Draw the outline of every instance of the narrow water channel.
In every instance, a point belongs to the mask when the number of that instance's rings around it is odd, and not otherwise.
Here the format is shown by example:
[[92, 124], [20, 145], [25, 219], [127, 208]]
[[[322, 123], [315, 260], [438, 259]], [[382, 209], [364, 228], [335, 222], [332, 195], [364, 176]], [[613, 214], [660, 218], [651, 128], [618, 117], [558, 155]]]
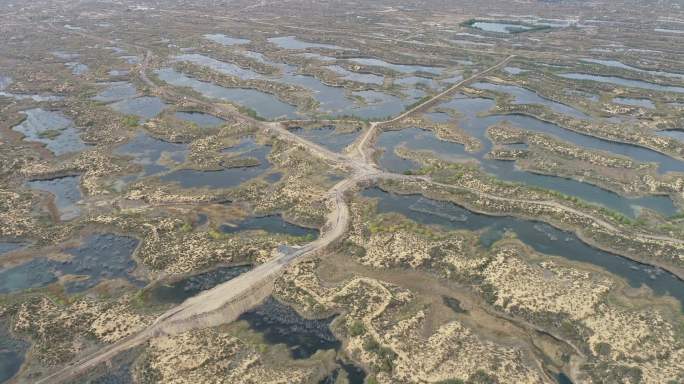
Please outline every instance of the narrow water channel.
[[[677, 208], [668, 196], [648, 196], [636, 198], [625, 198], [615, 193], [590, 184], [564, 178], [527, 172], [516, 168], [515, 162], [490, 159], [485, 156], [492, 148], [493, 144], [486, 134], [487, 127], [505, 121], [520, 128], [552, 135], [584, 147], [592, 147], [602, 150], [612, 150], [618, 154], [627, 156], [632, 155], [639, 161], [664, 160], [658, 164], [683, 170], [681, 162], [653, 151], [638, 147], [611, 142], [572, 132], [550, 123], [543, 122], [534, 118], [518, 115], [492, 115], [483, 117], [479, 115], [491, 109], [495, 105], [492, 100], [480, 98], [456, 98], [438, 107], [457, 110], [461, 115], [457, 123], [465, 132], [483, 142], [482, 149], [475, 153], [468, 153], [461, 144], [440, 140], [431, 132], [416, 128], [384, 132], [378, 137], [377, 146], [384, 151], [378, 162], [382, 167], [393, 172], [401, 173], [408, 170], [414, 170], [420, 167], [417, 163], [397, 156], [393, 149], [400, 145], [413, 150], [431, 150], [446, 160], [459, 161], [475, 159], [485, 171], [505, 181], [518, 182], [560, 192], [617, 211], [629, 217], [635, 217], [641, 208], [648, 208], [668, 217], [677, 212]], [[433, 113], [427, 115], [437, 122], [445, 122], [449, 120], [449, 116], [443, 113]]]
[[517, 238], [540, 253], [559, 256], [572, 260], [596, 265], [624, 279], [633, 287], [637, 288], [644, 285], [650, 288], [658, 295], [670, 295], [677, 299], [680, 303], [684, 304], [684, 281], [661, 269], [644, 265], [626, 258], [597, 249], [583, 242], [573, 233], [560, 230], [545, 223], [509, 217], [490, 216], [473, 212], [453, 203], [433, 200], [417, 195], [400, 195], [386, 192], [378, 188], [371, 188], [362, 192], [362, 196], [378, 199], [378, 212], [383, 213], [392, 212], [399, 213], [421, 224], [438, 225], [451, 230], [463, 229], [480, 232], [480, 243], [487, 248], [509, 231], [515, 233]]
[[[263, 75], [252, 70], [243, 68], [233, 63], [225, 62], [200, 54], [186, 54], [178, 56], [174, 60], [195, 63], [229, 76], [237, 77], [243, 80], [262, 80], [298, 86], [307, 89], [318, 103], [316, 114], [331, 116], [353, 116], [365, 119], [380, 119], [396, 115], [426, 94], [414, 86], [420, 82], [412, 83], [403, 79], [403, 85], [411, 85], [415, 87], [407, 89], [405, 98], [374, 90], [347, 91], [344, 87], [330, 86], [313, 76], [300, 74], [297, 66], [274, 62], [255, 52], [250, 52], [249, 56], [263, 63], [279, 69], [280, 75]], [[178, 86], [188, 86], [207, 97], [227, 100], [252, 109], [261, 117], [272, 120], [283, 118], [294, 118], [300, 114], [295, 107], [278, 100], [276, 96], [252, 89], [226, 88], [193, 79], [170, 68], [156, 71], [159, 78], [167, 83]], [[330, 65], [325, 68], [338, 74], [340, 79], [381, 86], [384, 80], [383, 76], [350, 71], [339, 65]], [[399, 69], [404, 73], [410, 70], [421, 70], [432, 73], [441, 71], [435, 67], [394, 65], [380, 60], [358, 58], [353, 60], [366, 62], [382, 66]], [[288, 38], [272, 39], [283, 47], [302, 47], [310, 45]], [[423, 79], [428, 83], [432, 79]], [[396, 83], [401, 85], [402, 81]]]

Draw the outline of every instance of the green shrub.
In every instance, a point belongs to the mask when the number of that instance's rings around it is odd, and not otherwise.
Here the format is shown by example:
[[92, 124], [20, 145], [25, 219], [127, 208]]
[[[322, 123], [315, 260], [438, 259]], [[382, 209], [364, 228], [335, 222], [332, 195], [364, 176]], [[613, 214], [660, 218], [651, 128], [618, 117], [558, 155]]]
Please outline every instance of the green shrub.
[[123, 124], [128, 127], [131, 128], [137, 127], [139, 124], [139, 119], [137, 116], [131, 115], [126, 115], [122, 120]]
[[38, 133], [38, 137], [44, 139], [50, 139], [50, 140], [54, 139], [59, 136], [61, 132], [59, 130], [49, 129]]
[[366, 333], [366, 329], [362, 323], [358, 321], [354, 321], [349, 328], [349, 334], [353, 337], [359, 336]]

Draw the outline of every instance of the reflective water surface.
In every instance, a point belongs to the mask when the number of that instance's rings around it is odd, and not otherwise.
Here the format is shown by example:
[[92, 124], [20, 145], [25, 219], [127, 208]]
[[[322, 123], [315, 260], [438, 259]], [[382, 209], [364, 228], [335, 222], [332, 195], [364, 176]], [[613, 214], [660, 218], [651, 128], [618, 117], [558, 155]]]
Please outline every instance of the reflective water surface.
[[73, 121], [59, 112], [46, 110], [41, 108], [36, 108], [21, 112], [26, 115], [26, 119], [11, 129], [21, 133], [25, 136], [24, 140], [44, 144], [47, 149], [57, 156], [73, 152], [78, 152], [86, 148], [85, 143], [81, 140], [79, 131], [74, 125]]
[[480, 231], [480, 241], [482, 245], [488, 247], [501, 238], [506, 231], [512, 232], [523, 242], [539, 252], [563, 257], [568, 259], [597, 265], [623, 278], [633, 287], [647, 286], [659, 295], [669, 295], [675, 297], [680, 303], [684, 303], [684, 283], [675, 276], [658, 268], [646, 266], [623, 257], [600, 250], [584, 243], [573, 233], [560, 230], [545, 223], [509, 217], [491, 216], [475, 213], [452, 203], [433, 200], [417, 195], [400, 195], [388, 193], [376, 187], [362, 192], [363, 196], [378, 199], [378, 209], [379, 213], [392, 212], [399, 213], [419, 223], [439, 225], [452, 230], [462, 229]]

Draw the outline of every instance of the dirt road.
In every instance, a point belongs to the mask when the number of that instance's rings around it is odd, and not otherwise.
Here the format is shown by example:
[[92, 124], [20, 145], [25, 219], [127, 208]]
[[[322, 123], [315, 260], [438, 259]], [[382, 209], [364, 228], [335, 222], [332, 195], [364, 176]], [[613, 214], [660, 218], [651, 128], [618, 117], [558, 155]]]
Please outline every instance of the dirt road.
[[[282, 248], [275, 253], [273, 258], [236, 278], [200, 293], [161, 315], [150, 326], [136, 334], [119, 341], [36, 382], [39, 383], [59, 383], [72, 381], [76, 377], [100, 364], [108, 361], [117, 354], [141, 344], [154, 337], [166, 334], [174, 334], [191, 329], [208, 327], [232, 321], [270, 294], [274, 281], [287, 266], [309, 256], [318, 254], [346, 234], [350, 218], [349, 209], [345, 200], [345, 193], [354, 189], [361, 183], [372, 182], [382, 179], [420, 179], [427, 182], [432, 182], [427, 178], [401, 175], [384, 172], [378, 169], [371, 159], [374, 136], [379, 126], [393, 123], [434, 104], [463, 85], [504, 65], [514, 56], [510, 56], [497, 64], [454, 85], [413, 108], [390, 120], [372, 123], [357, 142], [349, 155], [334, 152], [290, 132], [281, 123], [256, 121], [247, 117], [239, 117], [258, 126], [266, 132], [278, 135], [282, 139], [306, 147], [312, 154], [341, 167], [347, 168], [352, 175], [339, 182], [328, 191], [326, 196], [332, 208], [317, 240], [298, 248]], [[158, 86], [147, 77], [146, 71], [152, 56], [148, 50], [141, 66], [140, 77], [145, 84], [160, 93], [178, 97], [172, 89]], [[206, 106], [220, 115], [229, 115], [235, 112], [225, 107], [202, 100], [192, 99], [196, 103]], [[610, 224], [594, 218], [599, 224], [611, 228]], [[446, 185], [436, 184], [441, 186], [454, 187]]]
[[444, 91], [434, 96], [393, 118], [385, 121], [376, 122], [372, 122], [365, 132], [355, 144], [353, 149], [350, 152], [365, 163], [372, 163], [372, 153], [368, 153], [372, 150], [372, 143], [377, 133], [377, 128], [383, 125], [388, 125], [399, 121], [434, 104], [443, 98], [452, 94], [461, 87], [485, 75], [506, 65], [516, 55], [510, 55], [507, 58], [488, 68], [456, 83]]

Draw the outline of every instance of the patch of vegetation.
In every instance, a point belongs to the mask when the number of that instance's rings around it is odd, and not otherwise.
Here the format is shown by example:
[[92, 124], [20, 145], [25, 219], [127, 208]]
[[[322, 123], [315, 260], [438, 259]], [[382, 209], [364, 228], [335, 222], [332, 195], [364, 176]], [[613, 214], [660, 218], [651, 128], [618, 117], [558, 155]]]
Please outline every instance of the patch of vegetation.
[[458, 313], [464, 313], [468, 312], [466, 310], [462, 308], [460, 300], [451, 297], [443, 296], [442, 298], [445, 305], [446, 305], [455, 312]]
[[186, 222], [181, 226], [180, 230], [183, 232], [191, 232], [192, 230], [192, 225], [190, 223]]
[[51, 129], [38, 133], [38, 137], [42, 139], [48, 139], [52, 140], [58, 137], [61, 133], [59, 130]]
[[215, 229], [212, 229], [207, 232], [208, 236], [214, 240], [220, 240], [230, 236], [229, 234], [223, 233]]
[[239, 112], [252, 118], [260, 121], [264, 121], [267, 119], [265, 119], [259, 115], [256, 111], [250, 108], [243, 106], [239, 106], [238, 108]]
[[311, 242], [315, 240], [317, 236], [311, 233], [308, 233], [302, 237], [302, 241], [305, 242]]
[[384, 233], [394, 233], [404, 231], [413, 233], [431, 240], [436, 240], [440, 239], [444, 236], [438, 233], [432, 228], [418, 223], [411, 220], [397, 220], [397, 214], [380, 215], [379, 218], [368, 223], [367, 228], [371, 234]]
[[366, 330], [363, 324], [359, 321], [354, 321], [349, 327], [349, 335], [353, 337], [359, 336], [365, 334]]
[[133, 128], [137, 127], [139, 124], [139, 119], [137, 116], [131, 115], [126, 115], [122, 120], [122, 122], [126, 127]]
[[609, 357], [612, 349], [610, 344], [606, 343], [598, 343], [596, 346], [596, 351], [598, 355], [606, 357]]
[[387, 372], [391, 372], [396, 355], [392, 349], [386, 347], [382, 347], [375, 339], [371, 338], [367, 338], [363, 344], [363, 348], [367, 351], [373, 353], [377, 355], [379, 361], [375, 367], [379, 371]]
[[607, 362], [603, 362], [596, 364], [587, 364], [581, 367], [583, 370], [589, 374], [593, 382], [598, 384], [619, 383], [638, 383], [642, 382], [643, 372], [637, 367], [632, 367], [628, 366], [611, 364]]
[[432, 98], [432, 96], [428, 96], [430, 95], [426, 96], [425, 96], [415, 102], [408, 105], [405, 108], [406, 111], [410, 110], [424, 103]]
[[500, 382], [494, 377], [488, 374], [482, 370], [478, 370], [473, 374], [469, 377], [466, 383], [469, 384], [496, 384]]

